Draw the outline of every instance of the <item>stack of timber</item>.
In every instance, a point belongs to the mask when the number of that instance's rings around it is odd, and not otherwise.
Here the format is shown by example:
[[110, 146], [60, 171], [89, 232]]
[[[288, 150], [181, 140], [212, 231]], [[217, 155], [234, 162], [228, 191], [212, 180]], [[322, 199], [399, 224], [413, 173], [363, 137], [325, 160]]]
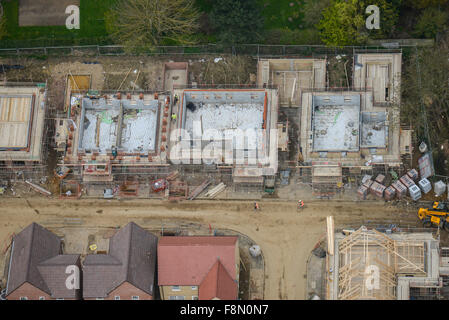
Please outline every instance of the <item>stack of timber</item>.
[[193, 200], [194, 199], [204, 190], [210, 185], [212, 181], [210, 180], [204, 180], [202, 184], [195, 188], [190, 194], [187, 199], [189, 200]]
[[226, 185], [223, 183], [221, 183], [219, 184], [210, 190], [205, 194], [206, 197], [213, 198], [221, 192], [226, 188]]

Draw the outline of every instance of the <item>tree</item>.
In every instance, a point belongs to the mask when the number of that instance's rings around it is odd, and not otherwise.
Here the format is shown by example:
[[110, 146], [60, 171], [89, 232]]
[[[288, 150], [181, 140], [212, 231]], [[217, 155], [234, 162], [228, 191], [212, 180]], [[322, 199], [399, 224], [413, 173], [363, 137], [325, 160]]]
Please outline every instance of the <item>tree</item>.
[[[398, 19], [398, 8], [400, 1], [374, 0], [333, 0], [330, 7], [324, 10], [323, 16], [318, 25], [321, 35], [322, 41], [328, 45], [333, 46], [355, 45], [363, 43], [370, 38], [376, 38], [390, 36], [394, 31], [396, 23]], [[368, 15], [364, 12], [369, 5], [375, 5], [379, 7], [380, 13], [380, 30], [368, 30], [365, 25]]]
[[[436, 152], [443, 143], [449, 139], [449, 85], [447, 73], [449, 69], [449, 47], [440, 44], [431, 48], [421, 49], [416, 53], [404, 61], [405, 68], [403, 74], [401, 87], [402, 91], [401, 116], [403, 122], [409, 123], [413, 124], [413, 128], [417, 135], [420, 142], [423, 139], [427, 140], [427, 135], [424, 124], [423, 109], [426, 111], [428, 128], [431, 143], [434, 152]], [[443, 154], [433, 153], [435, 164], [442, 163], [441, 159], [447, 159]], [[448, 174], [448, 168], [440, 165], [436, 169], [440, 171], [440, 174]], [[417, 61], [419, 61], [419, 72], [418, 74]]]
[[449, 0], [404, 0], [404, 5], [417, 9], [424, 9], [430, 7], [434, 7], [443, 6], [449, 3]]
[[264, 22], [260, 9], [260, 5], [257, 0], [222, 0], [220, 1], [215, 1], [210, 15], [210, 19], [218, 38], [219, 42], [227, 44], [246, 43], [253, 43], [261, 39], [263, 30]]
[[303, 10], [304, 16], [303, 20], [306, 27], [313, 27], [318, 24], [319, 21], [321, 20], [322, 16], [324, 10], [331, 5], [331, 0], [306, 0], [304, 3]]
[[148, 48], [168, 43], [185, 44], [192, 43], [192, 35], [198, 28], [198, 21], [199, 13], [194, 7], [194, 0], [119, 0], [113, 8], [106, 14], [106, 26], [109, 33], [117, 42], [123, 44], [127, 49]]
[[448, 18], [448, 14], [444, 11], [439, 10], [431, 7], [424, 10], [419, 18], [415, 28], [415, 33], [417, 37], [423, 36], [427, 38], [434, 38], [438, 32], [444, 31]]
[[326, 9], [323, 13], [323, 17], [318, 24], [318, 28], [320, 31], [322, 41], [326, 44], [332, 46], [341, 46], [357, 44], [365, 42], [367, 38], [366, 31], [364, 34], [364, 29], [365, 21], [364, 17], [358, 8], [356, 0], [344, 1], [334, 0], [331, 6]]
[[3, 8], [0, 2], [0, 39], [4, 38], [7, 34], [6, 25], [7, 25], [6, 20], [6, 16], [3, 11]]

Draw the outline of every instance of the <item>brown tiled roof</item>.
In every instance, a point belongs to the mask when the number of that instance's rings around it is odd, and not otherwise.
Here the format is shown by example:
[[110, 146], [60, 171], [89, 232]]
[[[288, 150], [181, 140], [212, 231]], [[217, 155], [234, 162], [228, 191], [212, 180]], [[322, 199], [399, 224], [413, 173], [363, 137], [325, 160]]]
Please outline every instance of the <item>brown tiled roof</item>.
[[38, 269], [39, 264], [48, 259], [58, 255], [61, 250], [61, 241], [56, 235], [36, 223], [32, 223], [18, 234], [14, 237], [11, 252], [11, 256], [7, 287], [7, 296], [26, 282], [51, 295], [51, 292], [40, 273]]
[[231, 276], [224, 267], [220, 260], [217, 260], [216, 262], [207, 274], [201, 283], [199, 287], [199, 300], [209, 300], [217, 298], [221, 300], [236, 300], [238, 296], [238, 285], [236, 281]]
[[234, 236], [212, 237], [206, 236], [200, 237], [161, 237], [158, 244], [158, 285], [197, 285], [199, 286], [217, 260], [218, 258], [233, 280], [236, 279], [236, 266], [235, 253], [238, 237]]
[[132, 222], [131, 222], [111, 237], [109, 244], [109, 251], [108, 255], [89, 255], [83, 263], [83, 296], [88, 298], [101, 297], [106, 297], [113, 290], [125, 281], [153, 296], [154, 286], [157, 241], [157, 237]]
[[51, 292], [51, 298], [63, 298], [67, 299], [69, 298], [76, 299], [80, 298], [80, 294], [79, 290], [68, 289], [66, 285], [66, 280], [70, 274], [66, 274], [66, 270], [67, 266], [71, 265], [75, 265], [79, 266], [80, 255], [76, 254], [70, 254], [66, 255], [59, 255], [46, 260], [38, 265], [38, 269], [42, 277], [49, 288]]
[[110, 255], [104, 254], [91, 254], [87, 256], [86, 257], [83, 263], [84, 267], [85, 266], [93, 265], [91, 266], [108, 265], [120, 265], [122, 264], [119, 260], [114, 257]]

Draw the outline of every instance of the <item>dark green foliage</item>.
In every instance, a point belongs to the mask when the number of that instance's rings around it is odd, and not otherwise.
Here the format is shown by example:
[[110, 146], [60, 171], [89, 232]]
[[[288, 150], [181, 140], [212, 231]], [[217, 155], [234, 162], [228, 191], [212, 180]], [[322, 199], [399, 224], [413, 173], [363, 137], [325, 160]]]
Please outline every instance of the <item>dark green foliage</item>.
[[304, 5], [302, 1], [294, 0], [258, 0], [259, 6], [261, 8], [264, 19], [265, 29], [269, 30], [276, 29], [287, 29], [294, 30], [303, 28], [304, 9]]
[[444, 11], [440, 10], [436, 8], [428, 8], [424, 10], [419, 18], [415, 28], [415, 35], [419, 37], [434, 38], [438, 32], [443, 32], [446, 27], [446, 23], [448, 20], [448, 13]]
[[299, 30], [291, 30], [287, 28], [283, 29], [276, 29], [270, 30], [266, 32], [265, 43], [275, 45], [316, 45], [321, 44], [320, 36], [318, 31], [314, 28], [310, 28]]
[[332, 1], [330, 0], [305, 0], [304, 2], [304, 6], [303, 10], [304, 14], [304, 23], [306, 27], [315, 27], [321, 19], [323, 17], [323, 13], [326, 8], [330, 6]]
[[259, 3], [255, 0], [223, 0], [214, 2], [209, 18], [212, 26], [216, 34], [218, 41], [224, 44], [251, 43], [255, 43], [261, 40], [263, 31], [264, 21], [261, 13]]
[[[401, 116], [403, 123], [408, 123], [412, 124], [419, 140], [428, 138], [424, 126], [425, 120], [423, 116], [422, 107], [426, 110], [430, 139], [434, 152], [449, 139], [449, 85], [447, 71], [449, 68], [449, 60], [448, 62], [449, 49], [441, 44], [433, 48], [419, 49], [418, 56], [420, 67], [420, 73], [418, 73], [416, 65], [416, 55], [414, 54], [405, 61], [401, 85], [402, 91]], [[445, 169], [440, 166], [440, 174], [446, 174], [449, 172], [441, 172]], [[437, 152], [434, 156], [439, 157], [442, 155]], [[436, 165], [439, 161], [438, 158], [435, 158]], [[418, 84], [421, 77], [421, 85]]]

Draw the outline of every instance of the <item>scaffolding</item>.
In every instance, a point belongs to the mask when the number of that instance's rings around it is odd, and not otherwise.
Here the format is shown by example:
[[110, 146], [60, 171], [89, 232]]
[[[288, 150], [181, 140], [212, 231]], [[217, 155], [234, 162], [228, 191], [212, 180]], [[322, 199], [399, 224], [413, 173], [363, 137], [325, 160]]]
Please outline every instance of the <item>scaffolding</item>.
[[2, 86], [9, 87], [45, 87], [45, 90], [43, 94], [44, 98], [44, 115], [41, 140], [38, 142], [41, 146], [38, 156], [39, 161], [34, 160], [24, 160], [14, 159], [11, 157], [6, 157], [4, 160], [0, 161], [0, 181], [9, 181], [13, 183], [20, 181], [30, 180], [34, 181], [38, 180], [47, 175], [48, 159], [48, 152], [50, 143], [53, 136], [52, 131], [52, 122], [50, 118], [50, 112], [48, 106], [48, 98], [47, 83], [43, 84], [31, 82], [27, 83], [12, 82], [3, 84]]
[[[368, 299], [391, 300], [396, 299], [397, 275], [417, 276], [425, 276], [426, 274], [424, 265], [425, 261], [425, 243], [422, 241], [404, 241], [394, 240], [384, 234], [374, 230], [369, 230], [364, 227], [362, 227], [340, 241], [338, 247], [339, 260], [338, 277], [338, 300]], [[372, 290], [367, 284], [367, 278], [375, 267], [379, 269], [379, 281], [377, 290]]]

